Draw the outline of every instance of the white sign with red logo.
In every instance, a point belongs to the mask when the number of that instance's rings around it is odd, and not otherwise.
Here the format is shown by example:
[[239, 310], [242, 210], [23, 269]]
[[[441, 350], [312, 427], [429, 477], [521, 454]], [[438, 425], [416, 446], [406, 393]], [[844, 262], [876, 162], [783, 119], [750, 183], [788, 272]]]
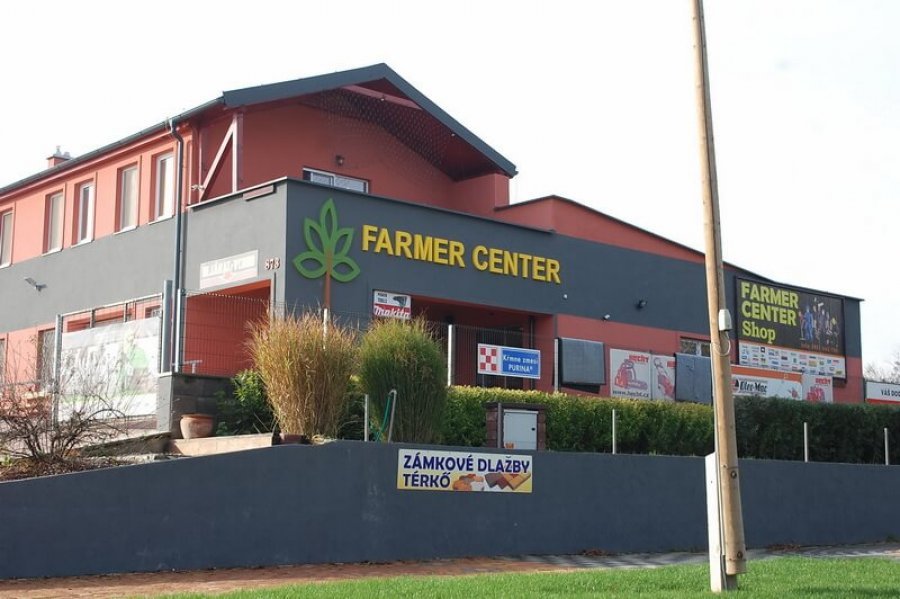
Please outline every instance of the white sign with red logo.
[[610, 394], [614, 397], [625, 397], [645, 399], [652, 399], [651, 380], [651, 355], [647, 353], [615, 349], [610, 349], [610, 372], [614, 373], [610, 388]]
[[866, 388], [866, 403], [875, 404], [896, 405], [900, 404], [900, 384], [884, 383], [878, 382], [866, 381], [865, 390]]
[[803, 400], [803, 390], [802, 377], [800, 373], [778, 371], [758, 368], [754, 368], [737, 365], [732, 365], [732, 389], [735, 396], [776, 397], [786, 399]]
[[814, 403], [833, 403], [833, 378], [830, 376], [825, 376], [809, 374], [802, 375], [803, 392], [803, 396], [806, 401]]
[[377, 317], [384, 317], [408, 320], [411, 318], [411, 296], [376, 290], [373, 297], [373, 314]]
[[653, 400], [675, 401], [675, 377], [676, 365], [675, 358], [672, 356], [652, 355], [651, 382], [651, 395]]

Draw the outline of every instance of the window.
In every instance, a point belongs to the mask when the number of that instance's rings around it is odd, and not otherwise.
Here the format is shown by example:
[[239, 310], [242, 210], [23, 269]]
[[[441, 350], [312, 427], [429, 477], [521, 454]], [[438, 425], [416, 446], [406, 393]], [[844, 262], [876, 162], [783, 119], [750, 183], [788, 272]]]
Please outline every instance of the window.
[[303, 179], [311, 182], [366, 193], [368, 192], [368, 181], [344, 176], [322, 171], [303, 168]]
[[86, 183], [78, 187], [76, 206], [76, 227], [75, 243], [84, 243], [92, 240], [93, 236], [94, 210], [94, 197], [95, 195], [93, 183]]
[[5, 381], [4, 377], [5, 373], [6, 351], [6, 338], [0, 338], [0, 384], [4, 383]]
[[174, 177], [174, 158], [172, 154], [167, 154], [157, 158], [156, 163], [156, 182], [155, 211], [154, 218], [156, 220], [168, 217], [173, 215], [175, 186]]
[[57, 193], [48, 196], [46, 203], [45, 218], [45, 229], [46, 233], [45, 244], [45, 252], [50, 252], [58, 250], [62, 248], [63, 238], [64, 199], [63, 193]]
[[685, 338], [680, 339], [680, 353], [701, 356], [710, 357], [710, 341]]
[[0, 267], [11, 264], [12, 242], [12, 211], [10, 210], [0, 214]]
[[132, 166], [121, 170], [119, 180], [119, 202], [118, 211], [119, 217], [118, 230], [125, 230], [137, 227], [138, 215], [139, 181], [137, 166]]
[[55, 329], [48, 329], [38, 332], [38, 341], [37, 372], [41, 388], [46, 389], [52, 388], [52, 383], [54, 376], [55, 352], [56, 341]]

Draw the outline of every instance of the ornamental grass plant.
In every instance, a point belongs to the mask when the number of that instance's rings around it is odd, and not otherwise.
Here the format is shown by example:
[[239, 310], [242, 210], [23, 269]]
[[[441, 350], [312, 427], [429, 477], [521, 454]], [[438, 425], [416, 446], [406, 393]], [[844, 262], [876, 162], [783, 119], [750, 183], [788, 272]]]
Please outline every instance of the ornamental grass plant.
[[253, 362], [265, 385], [266, 393], [281, 432], [287, 434], [334, 437], [347, 411], [348, 392], [357, 357], [357, 340], [355, 331], [333, 324], [326, 328], [318, 314], [308, 312], [298, 315], [276, 316], [252, 327], [249, 345]]
[[388, 395], [393, 388], [397, 391], [396, 413], [391, 440], [415, 443], [435, 443], [439, 437], [447, 396], [445, 357], [427, 322], [419, 318], [411, 321], [388, 319], [376, 321], [365, 334], [361, 344], [359, 374], [361, 387], [375, 407], [373, 418], [386, 434], [389, 424], [385, 418]]

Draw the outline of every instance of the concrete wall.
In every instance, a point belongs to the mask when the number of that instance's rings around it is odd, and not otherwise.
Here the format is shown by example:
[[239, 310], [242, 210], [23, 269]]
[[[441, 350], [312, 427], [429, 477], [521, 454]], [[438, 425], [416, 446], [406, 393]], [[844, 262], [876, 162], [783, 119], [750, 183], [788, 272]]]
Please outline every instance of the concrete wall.
[[[0, 523], [0, 577], [9, 578], [301, 563], [371, 561], [533, 553], [574, 553], [595, 548], [618, 553], [703, 548], [706, 542], [703, 459], [690, 458], [538, 452], [533, 454], [533, 494], [465, 493], [397, 490], [398, 445], [340, 442], [321, 447], [284, 446], [0, 484], [0, 503], [5, 511]], [[900, 535], [900, 519], [890, 499], [900, 496], [900, 468], [756, 461], [743, 463], [747, 539], [752, 547], [778, 543], [848, 543], [879, 540]]]

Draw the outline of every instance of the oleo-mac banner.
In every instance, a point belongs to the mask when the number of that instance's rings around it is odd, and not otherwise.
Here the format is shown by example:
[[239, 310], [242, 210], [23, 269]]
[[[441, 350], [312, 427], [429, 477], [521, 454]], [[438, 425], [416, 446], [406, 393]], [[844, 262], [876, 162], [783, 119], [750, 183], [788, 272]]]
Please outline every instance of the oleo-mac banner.
[[842, 299], [744, 279], [736, 279], [737, 317], [737, 335], [740, 340], [834, 355], [843, 355], [843, 306]]
[[400, 449], [398, 455], [398, 467], [397, 488], [401, 490], [416, 490], [481, 492], [532, 493], [532, 457], [528, 455], [510, 455], [404, 449]]

